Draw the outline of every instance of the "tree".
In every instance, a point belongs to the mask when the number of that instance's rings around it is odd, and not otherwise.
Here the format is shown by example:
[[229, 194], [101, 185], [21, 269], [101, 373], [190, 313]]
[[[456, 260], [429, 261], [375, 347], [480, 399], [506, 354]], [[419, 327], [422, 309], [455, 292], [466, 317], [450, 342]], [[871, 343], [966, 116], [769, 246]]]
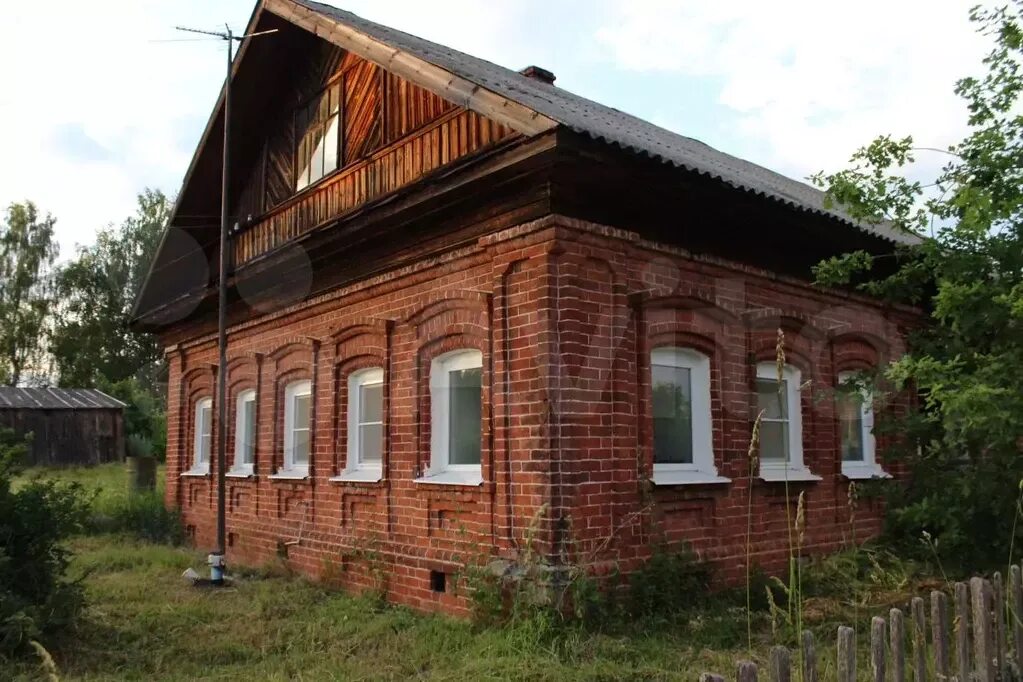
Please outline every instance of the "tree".
[[55, 220], [50, 216], [40, 218], [36, 206], [30, 202], [10, 204], [0, 227], [0, 318], [3, 322], [0, 326], [0, 384], [18, 385], [30, 370], [39, 371], [45, 351], [44, 339], [48, 314], [51, 306], [50, 269], [58, 254], [58, 246], [53, 237]]
[[[888, 368], [886, 374], [896, 387], [915, 386], [920, 397], [919, 407], [896, 424], [912, 475], [892, 500], [889, 525], [896, 537], [919, 539], [924, 532], [937, 539], [940, 553], [950, 558], [996, 561], [1012, 553], [1023, 526], [1018, 522], [1023, 474], [1023, 155], [1023, 117], [1019, 101], [1023, 85], [1023, 2], [1017, 0], [1010, 6], [993, 10], [973, 9], [969, 17], [995, 45], [984, 61], [987, 71], [982, 77], [959, 79], [956, 89], [970, 113], [967, 137], [943, 151], [916, 147], [913, 138], [880, 137], [854, 154], [851, 168], [834, 174], [819, 174], [813, 179], [853, 216], [872, 223], [886, 222], [925, 237], [919, 245], [902, 248], [893, 259], [857, 251], [821, 263], [815, 272], [819, 282], [826, 285], [854, 285], [868, 293], [921, 306], [929, 320], [910, 337], [909, 353]], [[906, 178], [916, 154], [938, 152], [949, 158], [931, 184]]]
[[164, 371], [162, 354], [155, 337], [134, 333], [127, 326], [135, 296], [141, 286], [169, 216], [171, 204], [161, 192], [147, 189], [138, 198], [137, 212], [118, 227], [101, 230], [94, 245], [79, 248], [75, 259], [59, 271], [57, 289], [61, 304], [56, 316], [51, 348], [62, 385], [89, 386], [135, 379], [147, 390], [154, 391]]

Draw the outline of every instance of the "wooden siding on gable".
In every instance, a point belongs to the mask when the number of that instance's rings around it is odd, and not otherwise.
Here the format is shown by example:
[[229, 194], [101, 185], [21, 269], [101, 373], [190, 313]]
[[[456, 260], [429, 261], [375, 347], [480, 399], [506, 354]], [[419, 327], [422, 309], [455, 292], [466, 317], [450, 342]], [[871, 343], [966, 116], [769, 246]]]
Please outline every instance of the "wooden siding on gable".
[[347, 166], [362, 158], [381, 146], [383, 138], [382, 132], [383, 120], [381, 69], [374, 64], [361, 60], [351, 68], [344, 72], [344, 132], [342, 141], [343, 157], [343, 165]]
[[385, 86], [387, 97], [385, 110], [387, 121], [388, 142], [398, 139], [416, 130], [425, 124], [454, 109], [454, 105], [426, 90], [388, 72], [385, 77]]
[[514, 134], [511, 129], [467, 110], [454, 110], [419, 131], [377, 151], [369, 157], [344, 168], [313, 187], [273, 210], [260, 221], [234, 239], [234, 262], [241, 266], [310, 230], [359, 206], [417, 180], [429, 173]]

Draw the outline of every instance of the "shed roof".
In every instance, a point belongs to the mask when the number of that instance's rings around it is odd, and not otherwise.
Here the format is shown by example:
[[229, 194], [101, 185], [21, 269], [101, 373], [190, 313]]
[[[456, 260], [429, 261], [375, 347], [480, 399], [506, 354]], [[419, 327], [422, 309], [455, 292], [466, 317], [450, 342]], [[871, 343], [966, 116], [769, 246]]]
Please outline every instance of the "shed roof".
[[42, 388], [0, 387], [0, 410], [11, 409], [81, 410], [90, 409], [119, 409], [125, 407], [124, 403], [96, 389]]
[[575, 94], [562, 88], [462, 52], [362, 18], [352, 13], [312, 0], [290, 0], [296, 4], [355, 30], [395, 49], [409, 54], [532, 110], [578, 133], [723, 182], [733, 187], [813, 213], [839, 219], [864, 231], [895, 243], [919, 243], [919, 238], [896, 229], [889, 224], [867, 224], [854, 219], [836, 207], [826, 206], [824, 193], [807, 184], [718, 150], [698, 140], [675, 133], [632, 115]]

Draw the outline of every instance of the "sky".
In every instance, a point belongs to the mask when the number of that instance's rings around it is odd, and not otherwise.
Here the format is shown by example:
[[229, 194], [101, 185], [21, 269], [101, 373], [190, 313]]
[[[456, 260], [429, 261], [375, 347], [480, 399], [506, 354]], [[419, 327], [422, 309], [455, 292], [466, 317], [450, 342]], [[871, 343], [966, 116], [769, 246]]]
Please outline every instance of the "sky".
[[[978, 0], [861, 0], [855, 3], [809, 0], [333, 0], [332, 4], [377, 21], [515, 69], [535, 63], [556, 73], [558, 85], [800, 180], [817, 171], [842, 169], [855, 149], [879, 134], [912, 135], [920, 146], [943, 148], [963, 137], [966, 111], [952, 90], [958, 77], [979, 74], [988, 43], [968, 23], [968, 8]], [[226, 23], [243, 30], [255, 0], [49, 0], [0, 9], [0, 206], [28, 199], [55, 216], [64, 259], [95, 239], [96, 231], [133, 213], [136, 194], [148, 186], [175, 196], [220, 89], [225, 68], [224, 45], [173, 30], [180, 25], [215, 31]], [[945, 160], [923, 151], [916, 172], [925, 176]]]

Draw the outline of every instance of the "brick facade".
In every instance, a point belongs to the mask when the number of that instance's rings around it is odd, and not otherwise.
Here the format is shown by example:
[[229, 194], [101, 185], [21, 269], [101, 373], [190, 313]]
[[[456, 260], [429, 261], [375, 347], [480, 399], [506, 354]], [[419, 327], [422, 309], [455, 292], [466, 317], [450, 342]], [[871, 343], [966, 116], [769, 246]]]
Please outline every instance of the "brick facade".
[[[234, 396], [247, 389], [257, 390], [257, 442], [253, 477], [227, 479], [228, 562], [258, 565], [279, 556], [300, 572], [353, 589], [382, 588], [391, 600], [423, 609], [465, 612], [464, 593], [431, 590], [431, 571], [450, 574], [483, 553], [514, 559], [531, 524], [539, 552], [594, 564], [594, 570], [635, 566], [655, 545], [687, 542], [729, 582], [742, 580], [749, 498], [747, 451], [756, 410], [755, 364], [774, 359], [777, 328], [785, 331], [787, 358], [811, 384], [802, 394], [804, 460], [821, 482], [791, 484], [789, 501], [805, 490], [807, 502], [807, 552], [819, 553], [878, 532], [880, 508], [863, 500], [852, 522], [839, 460], [839, 435], [834, 403], [826, 396], [841, 370], [871, 368], [899, 354], [910, 312], [887, 308], [861, 297], [820, 291], [803, 282], [645, 241], [636, 234], [555, 215], [502, 231], [287, 308], [255, 317], [229, 328], [227, 459], [233, 457]], [[665, 345], [693, 347], [710, 357], [714, 460], [727, 484], [652, 486], [649, 350]], [[167, 504], [181, 507], [191, 540], [201, 548], [215, 543], [215, 477], [181, 475], [191, 462], [195, 400], [215, 395], [216, 338], [193, 324], [179, 324], [164, 334], [169, 361]], [[474, 348], [483, 354], [482, 486], [416, 484], [430, 459], [429, 369], [432, 358], [456, 348]], [[382, 481], [365, 483], [331, 481], [346, 465], [348, 375], [367, 367], [384, 367], [384, 445]], [[275, 480], [270, 476], [282, 465], [283, 387], [296, 378], [313, 382], [312, 453], [308, 480]], [[783, 569], [787, 551], [785, 484], [753, 481], [753, 547], [757, 562], [769, 571]]]

